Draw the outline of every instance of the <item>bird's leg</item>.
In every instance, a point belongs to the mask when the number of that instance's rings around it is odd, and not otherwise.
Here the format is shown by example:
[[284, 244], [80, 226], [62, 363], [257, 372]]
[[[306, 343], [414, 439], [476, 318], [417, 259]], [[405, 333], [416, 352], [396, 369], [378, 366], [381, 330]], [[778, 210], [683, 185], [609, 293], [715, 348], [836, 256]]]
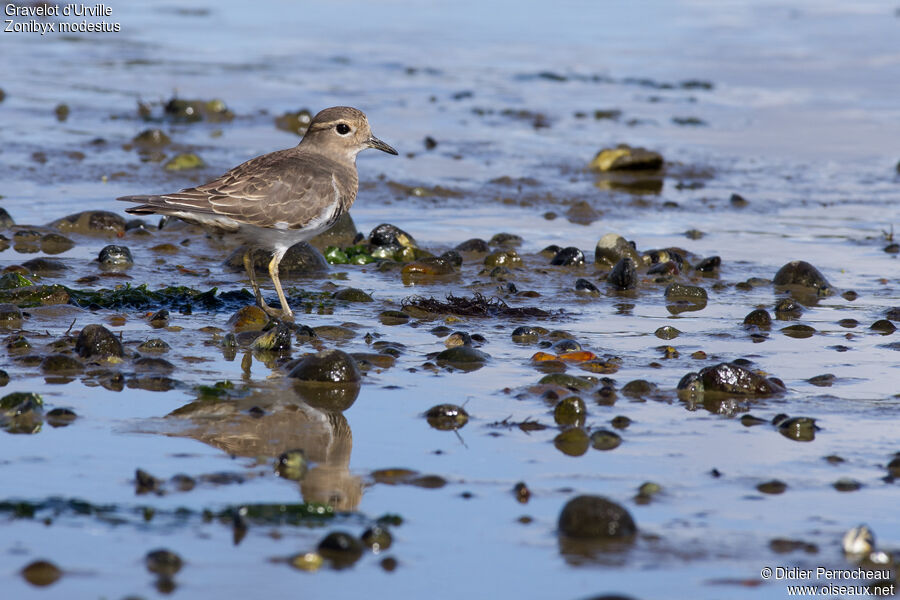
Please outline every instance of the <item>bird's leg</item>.
[[252, 246], [247, 248], [243, 256], [243, 263], [250, 280], [258, 305], [266, 312], [271, 314], [272, 309], [266, 303], [262, 295], [255, 277], [255, 271], [252, 259], [252, 252], [253, 250]]
[[281, 250], [276, 250], [269, 264], [268, 268], [270, 276], [274, 284], [282, 309], [280, 317], [286, 321], [292, 322], [294, 319], [292, 312], [282, 288], [279, 276], [279, 264], [285, 252]]

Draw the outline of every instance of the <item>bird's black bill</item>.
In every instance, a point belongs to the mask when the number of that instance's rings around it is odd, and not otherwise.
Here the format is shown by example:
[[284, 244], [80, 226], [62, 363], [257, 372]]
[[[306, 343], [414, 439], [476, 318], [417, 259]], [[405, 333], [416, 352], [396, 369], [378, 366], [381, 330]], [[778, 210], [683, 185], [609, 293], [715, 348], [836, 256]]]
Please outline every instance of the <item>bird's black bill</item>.
[[393, 155], [398, 155], [398, 152], [394, 148], [377, 138], [373, 136], [367, 142], [369, 147], [380, 150]]

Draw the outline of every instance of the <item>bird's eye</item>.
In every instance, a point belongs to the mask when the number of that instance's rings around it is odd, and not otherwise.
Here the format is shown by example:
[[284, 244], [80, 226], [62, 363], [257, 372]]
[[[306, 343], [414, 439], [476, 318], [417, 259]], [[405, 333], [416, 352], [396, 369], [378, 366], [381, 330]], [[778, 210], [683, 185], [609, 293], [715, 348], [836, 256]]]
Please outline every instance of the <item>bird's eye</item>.
[[342, 135], [346, 135], [350, 132], [350, 128], [347, 124], [343, 123], [339, 123], [335, 128], [338, 134]]

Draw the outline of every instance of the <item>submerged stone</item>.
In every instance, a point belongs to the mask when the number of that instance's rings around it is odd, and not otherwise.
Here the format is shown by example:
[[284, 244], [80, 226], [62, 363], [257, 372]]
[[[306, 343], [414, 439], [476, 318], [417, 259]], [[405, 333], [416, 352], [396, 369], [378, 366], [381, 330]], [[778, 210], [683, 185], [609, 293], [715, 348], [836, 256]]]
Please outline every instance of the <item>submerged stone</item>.
[[584, 255], [581, 250], [576, 247], [567, 247], [560, 250], [553, 258], [550, 264], [554, 266], [576, 266], [583, 265], [585, 261]]
[[448, 348], [437, 355], [435, 359], [438, 365], [453, 367], [465, 371], [475, 370], [482, 367], [490, 358], [490, 354], [469, 346], [455, 346], [457, 347]]
[[700, 393], [716, 393], [747, 396], [764, 396], [778, 394], [786, 391], [783, 383], [779, 380], [765, 377], [733, 363], [722, 363], [717, 365], [704, 368], [698, 373], [690, 373], [684, 376], [678, 385], [679, 392]]
[[461, 428], [468, 422], [469, 416], [466, 410], [458, 405], [450, 404], [442, 404], [431, 407], [425, 414], [428, 423], [435, 429], [446, 431], [455, 430]]
[[595, 249], [595, 263], [611, 268], [624, 258], [630, 258], [636, 266], [643, 263], [637, 251], [624, 237], [614, 233], [610, 233], [603, 236], [598, 242]]
[[86, 211], [69, 215], [51, 222], [49, 226], [55, 228], [64, 233], [73, 233], [90, 236], [118, 236], [125, 233], [125, 219], [120, 215], [107, 211], [95, 210], [93, 211]]
[[560, 534], [566, 536], [574, 538], [598, 540], [626, 540], [634, 537], [637, 532], [637, 528], [632, 517], [624, 507], [604, 497], [591, 495], [582, 495], [574, 498], [566, 503], [559, 516], [558, 527]]
[[302, 357], [287, 376], [306, 382], [333, 383], [358, 383], [361, 379], [361, 374], [353, 358], [348, 354], [340, 350], [331, 349]]
[[813, 293], [817, 296], [829, 296], [834, 294], [835, 290], [821, 272], [808, 262], [802, 261], [793, 261], [781, 267], [774, 277], [773, 282], [776, 288], [785, 288], [789, 290], [798, 290]]
[[330, 533], [319, 543], [317, 550], [325, 559], [329, 560], [336, 569], [346, 568], [353, 565], [362, 556], [363, 550], [363, 545], [358, 539], [347, 533], [338, 531]]
[[79, 356], [85, 359], [100, 359], [107, 360], [111, 358], [121, 358], [125, 354], [121, 340], [105, 327], [98, 324], [91, 324], [84, 327], [79, 334], [75, 345], [75, 349]]
[[620, 144], [618, 147], [600, 150], [588, 165], [591, 170], [602, 172], [628, 170], [656, 171], [662, 168], [664, 163], [662, 155], [657, 152], [637, 147], [632, 147], [626, 144]]
[[373, 229], [370, 233], [369, 238], [369, 242], [375, 246], [383, 246], [396, 245], [408, 248], [417, 248], [418, 246], [412, 236], [396, 226], [389, 224], [381, 224]]
[[607, 277], [607, 284], [619, 290], [626, 290], [633, 289], [637, 283], [637, 273], [634, 261], [630, 258], [624, 257], [617, 262]]
[[114, 268], [122, 268], [132, 266], [134, 262], [131, 252], [127, 247], [118, 245], [109, 245], [101, 249], [98, 258], [101, 267]]

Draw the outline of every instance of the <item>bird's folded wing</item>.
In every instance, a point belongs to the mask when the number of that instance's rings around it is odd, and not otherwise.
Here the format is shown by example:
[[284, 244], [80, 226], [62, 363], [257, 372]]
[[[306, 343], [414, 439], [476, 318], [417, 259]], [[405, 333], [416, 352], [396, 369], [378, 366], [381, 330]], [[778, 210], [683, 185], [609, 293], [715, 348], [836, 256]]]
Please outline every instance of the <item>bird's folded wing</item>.
[[322, 214], [326, 204], [331, 207], [337, 193], [334, 185], [331, 166], [306, 155], [292, 155], [284, 151], [253, 159], [238, 166], [212, 182], [173, 193], [153, 196], [130, 196], [119, 199], [144, 203], [159, 212], [184, 216], [178, 213], [227, 217], [235, 221], [265, 227], [274, 227], [295, 229], [302, 228]]

